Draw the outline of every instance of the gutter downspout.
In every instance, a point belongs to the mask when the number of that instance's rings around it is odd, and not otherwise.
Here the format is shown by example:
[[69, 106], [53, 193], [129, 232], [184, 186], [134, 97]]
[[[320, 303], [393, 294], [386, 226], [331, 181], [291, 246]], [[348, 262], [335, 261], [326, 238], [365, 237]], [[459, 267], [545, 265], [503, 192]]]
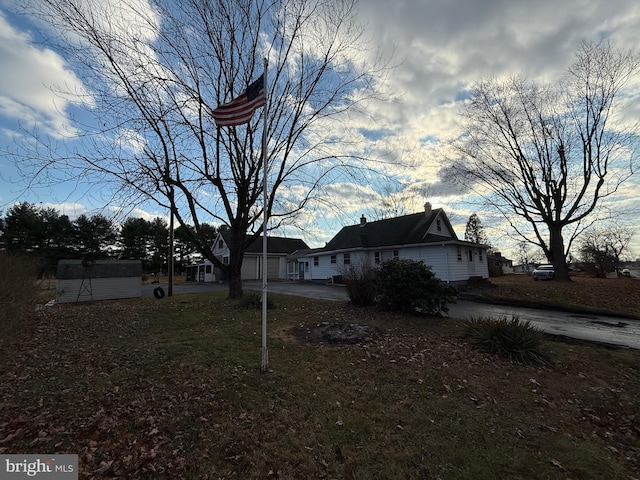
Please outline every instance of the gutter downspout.
[[449, 260], [448, 249], [446, 245], [444, 244], [442, 244], [442, 246], [445, 250], [446, 263], [447, 269], [447, 279], [446, 283], [449, 284], [450, 282], [450, 267]]

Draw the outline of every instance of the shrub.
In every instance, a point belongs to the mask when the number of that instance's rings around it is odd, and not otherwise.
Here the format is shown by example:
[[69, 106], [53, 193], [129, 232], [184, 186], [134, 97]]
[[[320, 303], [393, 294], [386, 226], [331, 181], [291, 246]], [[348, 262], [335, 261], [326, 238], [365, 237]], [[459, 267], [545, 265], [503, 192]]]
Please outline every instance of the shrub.
[[481, 317], [473, 318], [464, 324], [467, 335], [472, 345], [482, 350], [502, 356], [514, 361], [527, 364], [544, 364], [549, 363], [549, 359], [543, 348], [543, 332], [531, 325], [529, 321], [521, 322], [517, 316], [513, 316], [510, 321], [505, 317], [496, 319], [491, 317]]
[[490, 265], [488, 269], [489, 273], [489, 277], [500, 277], [504, 275], [504, 273], [501, 267], [491, 266]]
[[416, 312], [433, 315], [448, 311], [447, 303], [455, 303], [457, 296], [457, 291], [454, 287], [443, 284], [423, 262], [404, 259], [395, 259], [382, 263], [376, 274], [377, 286], [377, 303], [380, 308], [392, 311], [399, 311], [412, 313]]
[[350, 301], [355, 305], [362, 306], [370, 306], [374, 304], [377, 292], [376, 283], [376, 275], [377, 269], [366, 265], [351, 264], [344, 267], [342, 273], [343, 280], [345, 284]]
[[35, 286], [38, 268], [37, 262], [32, 258], [25, 255], [16, 255], [5, 252], [0, 252], [0, 309], [1, 313], [0, 318], [1, 338], [8, 338], [22, 327], [27, 318], [34, 310], [37, 294]]
[[[238, 300], [238, 307], [245, 309], [262, 309], [262, 292], [251, 291], [249, 292], [245, 292]], [[270, 310], [275, 309], [276, 307], [275, 303], [271, 297], [267, 293], [267, 309]]]

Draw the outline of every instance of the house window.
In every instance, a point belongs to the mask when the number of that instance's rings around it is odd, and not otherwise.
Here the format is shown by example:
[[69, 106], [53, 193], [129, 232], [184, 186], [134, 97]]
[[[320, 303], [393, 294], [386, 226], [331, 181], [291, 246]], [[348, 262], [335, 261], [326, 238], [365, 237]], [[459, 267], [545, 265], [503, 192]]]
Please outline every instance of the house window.
[[319, 264], [319, 258], [318, 256], [314, 256], [313, 258], [314, 266], [318, 266]]
[[380, 264], [381, 262], [381, 256], [380, 252], [375, 252], [374, 255], [374, 263], [376, 264]]
[[224, 245], [223, 239], [220, 239], [218, 242], [218, 247], [219, 249], [223, 249]]
[[479, 251], [479, 261], [482, 262], [483, 262], [483, 256], [481, 248]]
[[394, 249], [393, 252], [393, 259], [395, 260], [399, 259], [399, 251], [396, 249]]
[[457, 247], [457, 259], [458, 261], [462, 261], [462, 257], [461, 248], [459, 247]]
[[436, 228], [438, 232], [441, 232], [442, 230], [441, 221], [442, 220], [438, 219], [436, 221]]
[[468, 251], [468, 258], [469, 262], [473, 262], [473, 251], [474, 250], [470, 249]]
[[350, 255], [349, 253], [345, 253], [343, 259], [344, 266], [345, 265], [349, 265], [350, 263]]
[[336, 262], [336, 255], [331, 255], [331, 256], [330, 260], [331, 264], [335, 264]]
[[209, 274], [212, 272], [212, 265], [208, 264], [205, 267], [205, 272]]
[[307, 272], [308, 274], [309, 270], [309, 262], [305, 262], [305, 272]]
[[229, 263], [229, 258], [228, 256], [224, 256], [222, 260], [222, 262], [224, 265], [228, 265]]

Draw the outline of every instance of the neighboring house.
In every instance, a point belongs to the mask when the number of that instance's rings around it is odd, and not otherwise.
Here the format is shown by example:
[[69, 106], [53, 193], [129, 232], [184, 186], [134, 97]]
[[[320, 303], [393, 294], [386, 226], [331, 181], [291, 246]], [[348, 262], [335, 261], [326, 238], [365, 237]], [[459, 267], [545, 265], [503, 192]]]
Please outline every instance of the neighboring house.
[[[295, 251], [309, 249], [308, 245], [301, 239], [271, 236], [267, 236], [267, 279], [287, 279], [287, 257]], [[256, 280], [262, 278], [262, 257], [263, 237], [258, 237], [246, 248], [243, 260], [241, 275], [243, 280]], [[226, 280], [223, 272], [213, 266], [209, 260], [204, 261], [187, 267], [187, 279], [198, 282], [211, 282], [216, 281], [221, 282]], [[216, 237], [212, 249], [213, 255], [224, 264], [228, 264], [230, 255], [229, 245], [231, 240], [231, 232], [220, 232]]]
[[305, 279], [325, 281], [342, 275], [347, 266], [373, 266], [394, 258], [422, 261], [429, 266], [439, 279], [448, 283], [465, 283], [471, 278], [488, 278], [487, 250], [488, 246], [459, 240], [442, 208], [433, 209], [427, 201], [424, 212], [377, 221], [369, 222], [362, 216], [360, 224], [344, 227], [323, 248], [306, 253], [309, 265], [309, 275], [305, 274]]
[[516, 273], [531, 273], [536, 268], [537, 264], [531, 263], [527, 263], [529, 264], [521, 264], [513, 266], [513, 272]]
[[490, 273], [494, 275], [507, 274], [514, 273], [513, 261], [507, 258], [502, 256], [501, 252], [495, 251], [487, 255], [489, 268]]
[[216, 281], [215, 277], [213, 264], [207, 260], [208, 261], [204, 261], [200, 260], [193, 264], [186, 266], [186, 281], [191, 281], [199, 283], [210, 283]]
[[80, 260], [67, 260], [63, 259], [58, 262], [56, 274], [56, 301], [60, 303], [141, 297], [142, 265], [141, 260], [99, 260], [92, 262], [88, 262]]

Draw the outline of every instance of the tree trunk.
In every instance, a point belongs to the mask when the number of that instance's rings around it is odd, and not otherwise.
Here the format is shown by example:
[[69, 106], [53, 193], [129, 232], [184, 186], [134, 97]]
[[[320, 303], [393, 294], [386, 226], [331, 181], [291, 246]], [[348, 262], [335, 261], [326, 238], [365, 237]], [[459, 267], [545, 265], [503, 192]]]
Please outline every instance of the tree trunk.
[[564, 246], [564, 241], [562, 235], [562, 225], [552, 224], [549, 227], [550, 238], [549, 245], [549, 256], [548, 260], [554, 265], [554, 280], [563, 281], [571, 281], [569, 274], [569, 269], [566, 260]]
[[241, 230], [238, 232], [233, 230], [232, 234], [231, 245], [229, 245], [229, 255], [230, 255], [228, 268], [229, 288], [229, 298], [234, 300], [243, 296], [242, 277], [241, 273], [244, 254], [244, 244], [246, 233]]
[[228, 271], [229, 288], [229, 292], [228, 299], [236, 299], [242, 297], [243, 293], [243, 290], [241, 274], [241, 264], [238, 267]]

